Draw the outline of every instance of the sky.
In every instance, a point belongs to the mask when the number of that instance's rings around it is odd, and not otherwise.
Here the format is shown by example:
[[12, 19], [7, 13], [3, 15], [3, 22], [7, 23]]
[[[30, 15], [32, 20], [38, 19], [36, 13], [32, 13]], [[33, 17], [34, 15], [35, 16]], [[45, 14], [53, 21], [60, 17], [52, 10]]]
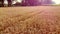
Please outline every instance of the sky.
[[60, 4], [60, 0], [51, 0], [53, 1], [57, 4]]
[[14, 2], [11, 4], [15, 4], [17, 2], [21, 3], [23, 1], [21, 0], [16, 0], [18, 1], [12, 1]]
[[[22, 0], [16, 0], [15, 2], [14, 0], [12, 4], [15, 4], [17, 2], [21, 3]], [[4, 0], [4, 4], [8, 4], [7, 0]]]
[[8, 4], [7, 0], [4, 0], [4, 4]]
[[16, 1], [21, 3], [22, 0], [18, 0]]

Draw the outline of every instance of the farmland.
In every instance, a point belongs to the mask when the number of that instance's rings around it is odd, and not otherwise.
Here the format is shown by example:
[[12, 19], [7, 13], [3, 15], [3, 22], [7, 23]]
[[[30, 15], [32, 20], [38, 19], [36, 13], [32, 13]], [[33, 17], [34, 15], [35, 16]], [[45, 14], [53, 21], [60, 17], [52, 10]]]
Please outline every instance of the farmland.
[[60, 34], [60, 6], [32, 6], [34, 7], [30, 6], [32, 7], [1, 7], [0, 10], [0, 34]]

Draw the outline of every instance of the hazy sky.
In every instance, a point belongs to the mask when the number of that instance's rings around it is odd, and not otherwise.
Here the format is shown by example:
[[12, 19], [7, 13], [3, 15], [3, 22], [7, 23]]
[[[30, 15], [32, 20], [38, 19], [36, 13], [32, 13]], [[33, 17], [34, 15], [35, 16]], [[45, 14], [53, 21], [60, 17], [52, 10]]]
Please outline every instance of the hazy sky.
[[8, 4], [7, 0], [4, 0], [4, 4]]
[[[14, 4], [17, 2], [21, 3], [22, 0], [16, 0], [11, 3]], [[7, 0], [4, 0], [4, 4], [8, 4]]]
[[23, 1], [21, 0], [16, 0], [15, 2], [14, 0], [12, 4], [15, 4], [17, 2], [21, 3]]
[[21, 2], [23, 0], [17, 0], [17, 2]]
[[60, 4], [60, 0], [51, 0], [53, 1], [57, 4]]

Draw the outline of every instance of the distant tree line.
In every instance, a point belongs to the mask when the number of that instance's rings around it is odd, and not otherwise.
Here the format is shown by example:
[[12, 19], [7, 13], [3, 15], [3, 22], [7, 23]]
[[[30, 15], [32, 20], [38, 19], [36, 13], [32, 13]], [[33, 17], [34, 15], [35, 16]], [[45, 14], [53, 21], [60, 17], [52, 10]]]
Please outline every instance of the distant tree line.
[[[46, 3], [47, 4], [51, 4], [53, 2], [50, 0], [22, 0], [22, 2], [20, 3], [16, 2], [18, 3], [14, 4], [15, 5], [26, 6], [32, 6], [41, 5]], [[12, 6], [12, 1], [17, 1], [15, 0], [7, 0], [8, 2], [8, 6]], [[0, 6], [4, 7], [4, 0], [0, 0], [1, 4]]]

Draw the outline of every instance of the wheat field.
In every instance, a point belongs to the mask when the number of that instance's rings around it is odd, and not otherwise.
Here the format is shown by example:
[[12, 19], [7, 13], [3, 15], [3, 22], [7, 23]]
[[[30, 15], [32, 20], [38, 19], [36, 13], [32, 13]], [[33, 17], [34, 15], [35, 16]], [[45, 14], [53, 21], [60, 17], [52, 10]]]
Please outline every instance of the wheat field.
[[32, 6], [34, 7], [30, 6], [32, 7], [4, 7], [0, 8], [0, 34], [60, 34], [60, 6]]

